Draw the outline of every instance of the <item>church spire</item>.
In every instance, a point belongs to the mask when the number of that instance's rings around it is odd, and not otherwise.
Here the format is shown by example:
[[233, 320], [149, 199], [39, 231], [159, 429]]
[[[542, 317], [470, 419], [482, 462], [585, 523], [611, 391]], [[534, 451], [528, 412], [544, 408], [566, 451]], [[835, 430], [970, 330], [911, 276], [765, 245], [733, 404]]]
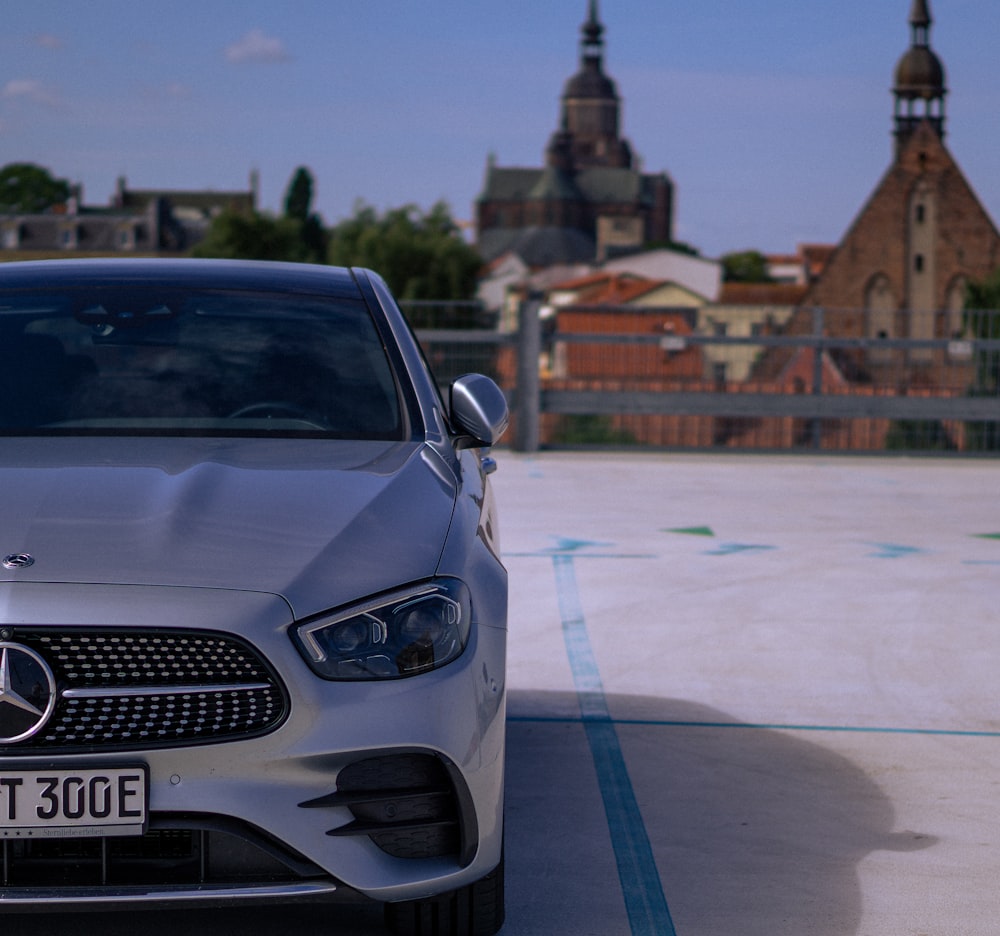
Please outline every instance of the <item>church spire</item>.
[[603, 55], [603, 39], [604, 27], [599, 18], [598, 7], [598, 0], [589, 0], [588, 17], [582, 27], [581, 56], [582, 63], [595, 62], [600, 69]]
[[605, 73], [603, 62], [605, 28], [600, 20], [597, 0], [588, 0], [587, 16], [581, 28], [581, 59], [579, 71], [565, 84], [562, 100], [560, 127], [551, 139], [547, 151], [547, 164], [565, 171], [576, 171], [591, 168], [632, 168], [631, 146], [620, 135], [621, 104], [614, 81]]
[[929, 45], [929, 29], [933, 22], [928, 5], [927, 0], [913, 0], [909, 21], [914, 33], [914, 44]]
[[897, 64], [893, 91], [895, 98], [895, 135], [898, 147], [907, 141], [920, 123], [928, 120], [939, 136], [943, 138], [945, 121], [944, 100], [946, 93], [944, 68], [940, 60], [930, 48], [930, 29], [933, 21], [930, 13], [929, 0], [913, 0], [909, 20], [911, 31], [911, 46]]

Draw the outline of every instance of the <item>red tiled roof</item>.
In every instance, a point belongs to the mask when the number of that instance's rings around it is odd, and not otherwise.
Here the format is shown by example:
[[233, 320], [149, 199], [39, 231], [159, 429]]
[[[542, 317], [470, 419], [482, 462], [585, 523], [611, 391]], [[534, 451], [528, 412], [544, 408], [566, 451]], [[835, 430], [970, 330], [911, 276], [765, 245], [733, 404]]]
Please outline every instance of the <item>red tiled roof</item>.
[[804, 244], [799, 247], [800, 253], [805, 261], [810, 279], [816, 278], [822, 271], [836, 249], [835, 245]]
[[557, 284], [551, 291], [575, 293], [574, 303], [585, 305], [616, 305], [627, 304], [646, 294], [664, 286], [669, 281], [659, 280], [652, 280], [630, 274], [598, 273]]

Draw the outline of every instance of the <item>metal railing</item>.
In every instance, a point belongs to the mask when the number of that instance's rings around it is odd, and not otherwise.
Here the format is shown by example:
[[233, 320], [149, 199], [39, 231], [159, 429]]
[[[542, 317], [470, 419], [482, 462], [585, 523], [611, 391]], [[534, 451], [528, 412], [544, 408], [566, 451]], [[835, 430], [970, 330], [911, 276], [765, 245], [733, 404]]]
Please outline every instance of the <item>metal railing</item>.
[[[665, 331], [666, 325], [641, 333], [578, 331], [562, 327], [558, 316], [542, 320], [538, 301], [521, 304], [519, 330], [421, 328], [416, 331], [442, 385], [468, 370], [486, 373], [502, 385], [512, 404], [514, 422], [507, 444], [524, 451], [557, 446], [624, 445], [682, 449], [798, 450], [1000, 453], [1000, 336], [1000, 312], [936, 314], [910, 328], [921, 339], [866, 335], [872, 323], [860, 310], [797, 309], [780, 322], [746, 335], [724, 334], [717, 320], [709, 326], [705, 310], [644, 310], [651, 320], [694, 322], [695, 327]], [[614, 323], [615, 309], [607, 308], [609, 322]]]

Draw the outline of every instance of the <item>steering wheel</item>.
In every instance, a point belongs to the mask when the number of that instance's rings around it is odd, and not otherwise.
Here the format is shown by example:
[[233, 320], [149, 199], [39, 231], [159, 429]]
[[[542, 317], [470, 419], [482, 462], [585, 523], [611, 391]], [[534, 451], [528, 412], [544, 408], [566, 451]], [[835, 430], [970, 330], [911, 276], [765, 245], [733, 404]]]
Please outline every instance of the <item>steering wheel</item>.
[[318, 429], [328, 429], [316, 416], [301, 406], [287, 401], [275, 400], [272, 401], [261, 401], [246, 405], [228, 414], [227, 418], [234, 419], [256, 416], [266, 418], [283, 416], [304, 422]]

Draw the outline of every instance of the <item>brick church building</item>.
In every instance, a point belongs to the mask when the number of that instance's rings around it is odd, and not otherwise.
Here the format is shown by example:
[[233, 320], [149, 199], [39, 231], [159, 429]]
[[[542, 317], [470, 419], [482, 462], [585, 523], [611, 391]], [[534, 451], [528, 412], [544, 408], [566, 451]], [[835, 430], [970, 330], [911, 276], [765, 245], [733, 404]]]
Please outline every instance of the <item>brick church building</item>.
[[614, 81], [605, 73], [603, 63], [604, 27], [599, 18], [597, 0], [590, 0], [587, 18], [582, 27], [580, 70], [566, 82], [561, 101], [561, 121], [546, 147], [544, 168], [511, 168], [497, 166], [491, 157], [487, 168], [483, 190], [477, 201], [478, 251], [488, 262], [506, 254], [517, 254], [530, 268], [602, 260], [615, 254], [635, 250], [654, 242], [664, 244], [672, 241], [674, 187], [666, 173], [650, 174], [641, 172], [628, 141], [620, 134], [621, 102]]
[[818, 279], [813, 283], [803, 304], [834, 310], [859, 310], [858, 315], [841, 318], [840, 334], [866, 338], [915, 339], [924, 340], [952, 338], [959, 332], [967, 282], [984, 278], [1000, 265], [1000, 234], [946, 146], [945, 98], [947, 93], [944, 67], [930, 46], [931, 14], [928, 0], [913, 0], [910, 16], [911, 46], [896, 65], [893, 93], [895, 101], [893, 162], [843, 237]]

